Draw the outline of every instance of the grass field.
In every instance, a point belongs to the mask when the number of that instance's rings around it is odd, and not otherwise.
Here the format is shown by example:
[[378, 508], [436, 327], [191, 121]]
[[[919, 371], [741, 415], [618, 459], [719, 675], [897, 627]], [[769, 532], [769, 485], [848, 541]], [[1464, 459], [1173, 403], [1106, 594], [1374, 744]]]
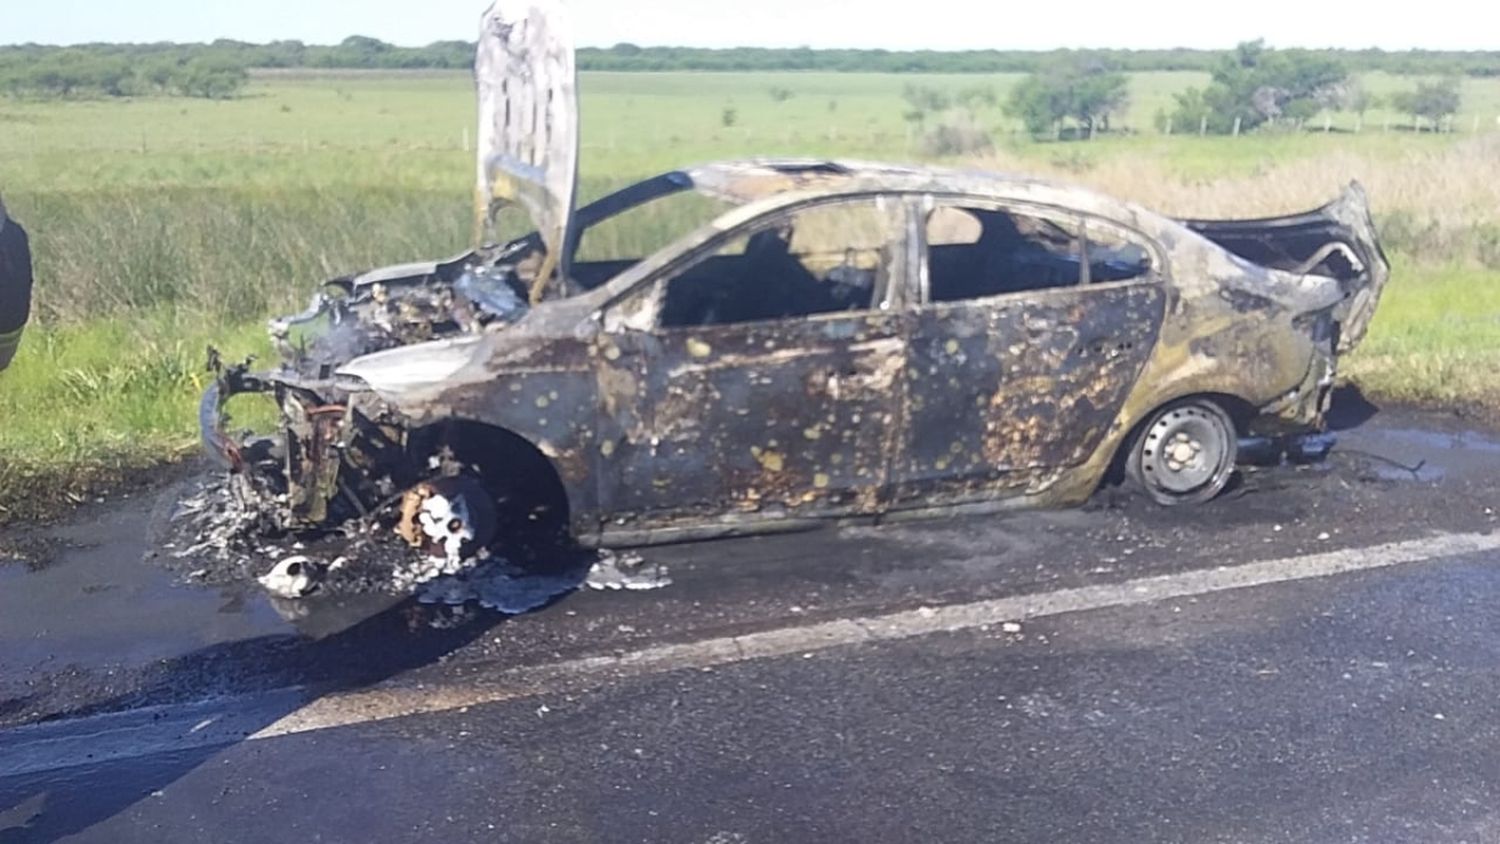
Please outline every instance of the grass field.
[[[33, 103], [0, 100], [0, 190], [13, 214], [32, 228], [38, 275], [37, 312], [16, 364], [0, 378], [0, 509], [0, 522], [26, 512], [20, 503], [40, 484], [81, 495], [100, 481], [194, 448], [194, 400], [203, 383], [203, 351], [211, 341], [235, 356], [263, 349], [263, 318], [301, 304], [316, 281], [351, 269], [454, 252], [466, 245], [473, 163], [467, 150], [474, 103], [466, 77], [448, 73], [259, 75], [243, 98], [226, 102], [174, 99]], [[1255, 214], [1297, 209], [1327, 199], [1350, 177], [1367, 183], [1398, 272], [1369, 339], [1346, 369], [1375, 395], [1415, 400], [1500, 401], [1500, 126], [1500, 80], [1465, 82], [1465, 108], [1452, 135], [1400, 131], [1394, 116], [1372, 111], [1356, 134], [1353, 115], [1335, 117], [1334, 130], [1214, 139], [1156, 133], [1152, 120], [1178, 90], [1205, 81], [1197, 74], [1157, 73], [1136, 76], [1126, 133], [1085, 142], [1032, 142], [995, 108], [978, 115], [998, 141], [995, 153], [964, 162], [1078, 181], [1174, 214]], [[902, 117], [901, 91], [908, 83], [952, 90], [988, 84], [1002, 96], [1017, 77], [802, 74], [585, 74], [582, 194], [589, 197], [651, 172], [700, 160], [770, 154], [910, 159], [919, 157], [917, 137]], [[1365, 80], [1377, 92], [1408, 86], [1412, 81], [1376, 75]]]

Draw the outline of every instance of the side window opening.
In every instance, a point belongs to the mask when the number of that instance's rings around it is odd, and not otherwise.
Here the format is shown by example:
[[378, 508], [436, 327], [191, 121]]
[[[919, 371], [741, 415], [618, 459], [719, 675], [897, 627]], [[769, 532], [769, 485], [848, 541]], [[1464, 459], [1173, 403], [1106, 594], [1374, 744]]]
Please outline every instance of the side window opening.
[[873, 200], [811, 207], [772, 222], [732, 241], [669, 280], [659, 322], [662, 327], [701, 326], [750, 322], [872, 309], [888, 284], [900, 225], [899, 204], [888, 208]]
[[1149, 253], [1137, 244], [1131, 243], [1109, 229], [986, 208], [940, 207], [930, 213], [926, 224], [930, 302], [956, 301], [1084, 284], [1126, 280], [1147, 275], [1151, 271]]
[[1129, 240], [1115, 229], [1097, 225], [1088, 225], [1085, 230], [1088, 260], [1085, 265], [1089, 273], [1087, 283], [1100, 283], [1131, 280], [1148, 276], [1153, 270], [1150, 254], [1143, 246]]

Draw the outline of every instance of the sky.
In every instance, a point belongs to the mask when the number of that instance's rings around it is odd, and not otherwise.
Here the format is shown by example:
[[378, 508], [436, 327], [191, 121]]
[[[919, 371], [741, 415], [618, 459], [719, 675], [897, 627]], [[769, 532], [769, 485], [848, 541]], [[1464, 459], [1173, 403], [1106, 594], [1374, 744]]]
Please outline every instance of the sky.
[[[1471, 0], [1428, 0], [1420, 5], [1388, 4], [1400, 14], [1377, 11], [1382, 4], [1333, 0], [1258, 0], [1244, 5], [1183, 0], [1079, 0], [1045, 3], [998, 0], [570, 0], [580, 46], [606, 46], [623, 41], [643, 45], [821, 47], [954, 50], [979, 48], [1032, 49], [1103, 47], [1140, 48], [1221, 48], [1263, 36], [1274, 47], [1498, 49], [1500, 41]], [[439, 40], [471, 40], [486, 0], [364, 0], [358, 3], [327, 0], [87, 0], [0, 0], [0, 43], [207, 41], [222, 37], [255, 42], [294, 38], [309, 43], [334, 43], [353, 33], [404, 45], [421, 45]]]

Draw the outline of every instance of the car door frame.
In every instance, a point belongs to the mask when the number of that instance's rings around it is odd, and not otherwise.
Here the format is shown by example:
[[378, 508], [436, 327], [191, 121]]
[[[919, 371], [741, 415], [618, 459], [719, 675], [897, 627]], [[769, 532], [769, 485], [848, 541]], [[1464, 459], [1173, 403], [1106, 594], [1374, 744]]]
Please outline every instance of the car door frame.
[[[1044, 490], [1070, 468], [1086, 459], [1103, 439], [1141, 373], [1160, 334], [1169, 302], [1172, 273], [1168, 249], [1137, 226], [1085, 210], [1009, 198], [964, 193], [926, 192], [913, 197], [917, 271], [913, 274], [911, 348], [908, 359], [907, 425], [900, 455], [892, 471], [892, 510], [922, 510], [950, 504], [964, 504]], [[936, 367], [921, 368], [929, 358], [968, 356], [984, 349], [999, 362], [993, 391], [972, 397], [973, 404], [1000, 413], [995, 401], [1009, 390], [1005, 378], [1023, 374], [1038, 380], [1037, 374], [1004, 371], [1017, 365], [1014, 346], [1034, 350], [1063, 369], [1074, 353], [1112, 365], [1109, 376], [1088, 389], [1111, 388], [1109, 400], [1083, 421], [1087, 434], [1067, 459], [1044, 464], [1010, 465], [1003, 463], [1007, 450], [991, 432], [955, 436], [945, 449], [922, 448], [925, 402], [933, 395], [922, 383], [942, 374]], [[1000, 293], [982, 297], [944, 302], [931, 302], [931, 253], [927, 238], [927, 216], [939, 207], [983, 208], [1079, 226], [1086, 244], [1089, 230], [1105, 229], [1146, 249], [1151, 260], [1150, 274], [1141, 278], [1085, 284], [1082, 266], [1075, 283], [1051, 288]], [[997, 326], [1022, 324], [1057, 302], [1082, 295], [1140, 300], [1132, 312], [1147, 319], [1133, 323], [1130, 319], [1104, 320], [1118, 327], [1118, 337], [1108, 341], [1091, 333], [1066, 349], [1047, 347], [1048, 331], [1043, 326], [1035, 336], [993, 339]], [[945, 338], [937, 355], [921, 346], [936, 339], [926, 336], [925, 326], [943, 314], [965, 311], [988, 322], [989, 333], [975, 333], [969, 349], [957, 338]], [[953, 378], [945, 389], [974, 390], [974, 384]], [[930, 461], [931, 470], [913, 469], [922, 461]], [[1058, 325], [1054, 323], [1050, 337], [1057, 346]], [[1047, 395], [1032, 398], [1044, 410]], [[1043, 455], [1050, 460], [1061, 448]]]
[[[609, 297], [598, 311], [597, 362], [600, 387], [598, 472], [599, 500], [608, 517], [602, 531], [613, 541], [677, 539], [795, 528], [812, 521], [855, 511], [876, 513], [885, 500], [891, 454], [904, 434], [902, 368], [896, 365], [886, 401], [889, 413], [884, 440], [871, 456], [880, 461], [877, 487], [861, 501], [848, 501], [845, 506], [810, 507], [803, 513], [735, 512], [727, 509], [677, 516], [619, 510], [617, 490], [625, 485], [651, 482], [646, 477], [628, 477], [630, 462], [613, 459], [623, 448], [636, 447], [654, 438], [655, 419], [645, 418], [639, 406], [643, 392], [653, 389], [658, 374], [646, 370], [652, 352], [641, 345], [656, 342], [655, 333], [761, 326], [768, 332], [778, 326], [831, 326], [839, 322], [882, 320], [887, 325], [875, 351], [904, 361], [915, 255], [912, 207], [904, 196], [880, 190], [809, 196], [770, 208], [752, 217], [730, 211], [731, 225], [711, 224], [712, 232], [700, 231], [679, 244], [679, 255], [659, 254], [647, 271]], [[889, 202], [892, 219], [891, 269], [870, 308], [856, 312], [838, 311], [761, 321], [704, 326], [660, 327], [669, 282], [735, 240], [775, 226], [789, 218], [818, 206]], [[816, 372], [805, 377], [816, 381]]]

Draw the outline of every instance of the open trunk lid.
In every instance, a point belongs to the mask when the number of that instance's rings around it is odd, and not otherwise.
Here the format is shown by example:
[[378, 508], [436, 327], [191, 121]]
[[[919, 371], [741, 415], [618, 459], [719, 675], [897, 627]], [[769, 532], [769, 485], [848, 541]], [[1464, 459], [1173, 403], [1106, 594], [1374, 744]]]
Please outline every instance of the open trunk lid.
[[547, 257], [531, 288], [531, 299], [538, 302], [551, 278], [567, 278], [567, 249], [575, 204], [579, 145], [576, 73], [572, 27], [561, 0], [496, 0], [482, 16], [474, 70], [478, 97], [476, 224], [477, 247], [492, 236], [495, 215], [506, 206], [518, 206], [528, 214], [546, 248]]
[[1334, 311], [1340, 327], [1338, 351], [1342, 353], [1353, 350], [1365, 335], [1389, 276], [1389, 264], [1377, 240], [1367, 196], [1360, 183], [1351, 183], [1339, 198], [1320, 208], [1294, 215], [1244, 220], [1181, 220], [1182, 224], [1242, 258], [1267, 267], [1307, 275], [1330, 276], [1338, 281], [1345, 298]]

